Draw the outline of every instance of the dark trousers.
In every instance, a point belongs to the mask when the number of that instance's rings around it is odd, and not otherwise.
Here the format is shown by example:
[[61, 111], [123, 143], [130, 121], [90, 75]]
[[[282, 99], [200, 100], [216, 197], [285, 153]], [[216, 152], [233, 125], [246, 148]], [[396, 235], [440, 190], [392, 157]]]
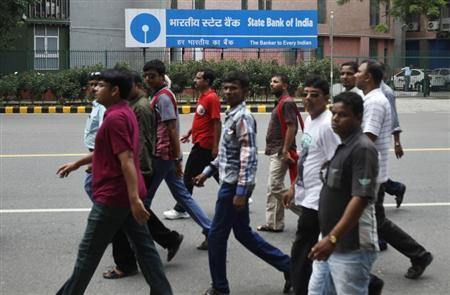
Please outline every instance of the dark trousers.
[[304, 295], [308, 294], [308, 287], [309, 281], [312, 271], [312, 261], [307, 257], [312, 247], [317, 243], [320, 232], [318, 215], [318, 211], [308, 208], [300, 207], [301, 212], [298, 220], [296, 236], [291, 251], [291, 281], [296, 295]]
[[[245, 247], [254, 254], [280, 271], [285, 272], [289, 271], [290, 267], [290, 257], [282, 252], [277, 248], [271, 245], [255, 232], [251, 230], [250, 224], [248, 200], [244, 209], [237, 211], [232, 203], [236, 192], [236, 184], [229, 184], [223, 183], [220, 187], [216, 204], [214, 218], [208, 236], [208, 252], [210, 272], [212, 280], [212, 285], [214, 289], [226, 294], [230, 293], [226, 272], [227, 242], [232, 229], [236, 239]], [[246, 198], [250, 197], [250, 192]]]
[[395, 195], [399, 194], [400, 191], [402, 187], [402, 183], [388, 179], [386, 183], [385, 181], [385, 192], [389, 194], [390, 195]]
[[[113, 254], [114, 261], [116, 265], [121, 271], [126, 272], [137, 270], [137, 266], [134, 252], [123, 230], [121, 228], [115, 235], [112, 242]], [[167, 228], [150, 208], [146, 206], [146, 208], [150, 213], [150, 217], [147, 222], [148, 228], [155, 242], [159, 244], [162, 247], [166, 249], [177, 243], [178, 233]], [[150, 182], [150, 177], [144, 177], [147, 188]]]
[[[210, 164], [214, 159], [211, 153], [212, 151], [208, 149], [203, 148], [198, 144], [194, 144], [188, 157], [187, 161], [185, 165], [184, 176], [184, 182], [186, 187], [192, 196], [194, 185], [192, 179], [203, 172], [204, 168]], [[181, 204], [177, 202], [173, 209], [179, 212], [186, 212], [184, 208]], [[213, 175], [218, 184], [219, 182], [218, 173]]]
[[423, 260], [424, 256], [427, 252], [424, 247], [419, 244], [409, 235], [391, 221], [386, 218], [385, 211], [383, 206], [385, 193], [385, 182], [380, 187], [378, 194], [378, 198], [375, 207], [375, 211], [376, 215], [377, 223], [378, 234], [380, 239], [384, 240], [398, 251], [409, 258], [412, 264], [414, 264]]
[[87, 287], [101, 259], [106, 248], [118, 230], [122, 228], [126, 235], [130, 240], [133, 248], [135, 249], [140, 267], [145, 278], [151, 289], [150, 294], [155, 295], [172, 294], [171, 287], [165, 275], [162, 263], [154, 244], [152, 237], [146, 225], [139, 225], [134, 219], [129, 208], [113, 208], [101, 205], [94, 204], [92, 209], [89, 215], [86, 230], [80, 246], [75, 266], [72, 275], [65, 283], [57, 293], [57, 295], [67, 295], [84, 294]]

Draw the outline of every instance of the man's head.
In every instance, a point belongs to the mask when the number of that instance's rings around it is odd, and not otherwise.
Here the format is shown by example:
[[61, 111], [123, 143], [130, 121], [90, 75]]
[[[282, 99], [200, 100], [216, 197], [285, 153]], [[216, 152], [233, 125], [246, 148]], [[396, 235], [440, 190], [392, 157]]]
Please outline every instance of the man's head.
[[144, 79], [148, 86], [154, 90], [157, 90], [165, 85], [165, 79], [166, 69], [164, 63], [159, 60], [155, 59], [146, 63], [143, 68], [143, 75]]
[[98, 78], [100, 74], [100, 72], [92, 72], [88, 74], [88, 81], [86, 90], [86, 94], [88, 97], [92, 97], [95, 96], [95, 86], [96, 86], [98, 82]]
[[271, 79], [270, 84], [271, 93], [275, 95], [277, 97], [281, 97], [282, 95], [286, 95], [288, 92], [289, 83], [289, 79], [287, 75], [282, 73], [278, 73], [274, 75], [273, 75]]
[[195, 86], [199, 91], [203, 91], [207, 90], [212, 87], [213, 83], [215, 79], [215, 75], [213, 71], [210, 69], [202, 69], [197, 72], [195, 77], [194, 80]]
[[306, 110], [310, 115], [312, 119], [313, 119], [320, 115], [325, 110], [328, 103], [329, 97], [329, 83], [325, 80], [319, 77], [314, 77], [306, 80], [301, 95], [303, 99], [303, 103]]
[[350, 62], [346, 62], [341, 65], [340, 74], [340, 80], [345, 89], [348, 91], [353, 88], [354, 88], [356, 84], [356, 80], [355, 75], [357, 73], [358, 69], [358, 65], [357, 63], [353, 61], [348, 61]]
[[97, 101], [107, 107], [112, 105], [123, 99], [128, 98], [130, 91], [132, 87], [132, 80], [129, 72], [121, 70], [113, 69], [109, 69], [101, 72], [98, 79], [98, 82], [95, 88], [95, 92]]
[[334, 97], [333, 101], [334, 101], [332, 108], [332, 127], [333, 131], [341, 137], [341, 139], [345, 139], [361, 126], [363, 114], [363, 101], [360, 95], [356, 93], [352, 92], [344, 92]]
[[248, 75], [242, 72], [238, 71], [234, 71], [229, 73], [223, 78], [222, 87], [222, 92], [230, 106], [233, 107], [239, 104], [244, 100], [248, 93], [249, 83], [249, 79]]
[[128, 98], [131, 99], [135, 98], [139, 95], [140, 95], [142, 91], [144, 91], [143, 85], [143, 81], [141, 76], [138, 72], [134, 71], [131, 71], [130, 74], [132, 82], [132, 87]]
[[355, 75], [356, 79], [356, 86], [362, 90], [366, 94], [372, 90], [378, 88], [383, 78], [383, 73], [382, 66], [377, 61], [366, 60], [361, 63], [358, 69], [358, 71]]

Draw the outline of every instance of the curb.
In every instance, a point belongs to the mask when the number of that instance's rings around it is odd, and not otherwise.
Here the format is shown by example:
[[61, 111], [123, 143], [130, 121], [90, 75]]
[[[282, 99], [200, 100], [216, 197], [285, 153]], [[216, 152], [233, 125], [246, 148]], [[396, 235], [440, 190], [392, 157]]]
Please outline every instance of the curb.
[[[0, 106], [0, 114], [37, 114], [44, 113], [42, 114], [55, 113], [68, 113], [72, 114], [81, 113], [90, 113], [92, 109], [92, 106]], [[273, 111], [274, 107], [273, 105], [251, 105], [246, 108], [255, 113], [269, 113]], [[177, 107], [180, 114], [186, 114], [195, 113], [197, 107], [190, 105], [182, 105]], [[229, 107], [221, 107], [221, 112], [225, 112]], [[303, 112], [304, 108], [299, 106], [299, 111]]]

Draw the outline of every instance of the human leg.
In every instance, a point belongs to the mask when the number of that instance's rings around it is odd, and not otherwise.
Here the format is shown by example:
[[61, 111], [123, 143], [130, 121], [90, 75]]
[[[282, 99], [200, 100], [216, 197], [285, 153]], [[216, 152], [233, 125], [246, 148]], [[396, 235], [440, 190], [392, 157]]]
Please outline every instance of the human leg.
[[385, 192], [391, 195], [395, 196], [397, 207], [398, 208], [400, 207], [403, 201], [405, 192], [406, 190], [406, 186], [402, 183], [388, 179], [388, 180], [385, 184]]
[[336, 295], [336, 293], [333, 282], [331, 276], [330, 267], [329, 269], [328, 261], [321, 261], [315, 260], [313, 263], [313, 268], [308, 287], [308, 295]]
[[171, 287], [164, 272], [163, 266], [160, 258], [153, 241], [151, 234], [146, 225], [139, 225], [130, 213], [125, 220], [123, 227], [123, 229], [130, 241], [135, 251], [137, 260], [138, 260], [140, 267], [145, 278], [151, 289], [150, 295], [171, 295], [172, 293]]
[[301, 207], [301, 212], [298, 221], [296, 236], [291, 251], [291, 279], [295, 294], [297, 295], [308, 294], [308, 287], [309, 281], [312, 271], [312, 261], [307, 257], [310, 251], [317, 241], [320, 233], [318, 214], [317, 210]]
[[101, 205], [94, 204], [88, 218], [88, 222], [86, 228], [83, 239], [80, 244], [75, 266], [71, 276], [57, 293], [66, 295], [83, 294], [89, 283], [107, 246], [112, 239], [117, 230], [120, 229], [129, 213], [129, 209], [116, 208], [112, 208]]
[[[282, 231], [284, 228], [284, 212], [283, 195], [286, 191], [284, 184], [284, 180], [288, 167], [278, 154], [270, 156], [269, 175], [267, 191], [266, 218], [266, 224], [267, 228], [277, 231]], [[259, 227], [258, 230], [264, 230], [264, 227]]]
[[226, 272], [226, 266], [227, 244], [232, 225], [232, 216], [233, 206], [232, 201], [235, 191], [234, 186], [227, 184], [222, 184], [218, 193], [218, 198], [216, 202], [215, 213], [208, 236], [209, 245], [208, 249], [209, 265], [213, 288], [218, 291], [226, 294], [230, 292]]
[[86, 171], [85, 179], [84, 184], [84, 188], [90, 200], [93, 202], [92, 184], [92, 172], [88, 172]]
[[130, 245], [129, 241], [123, 230], [119, 229], [114, 236], [112, 242], [112, 246], [113, 258], [117, 268], [125, 274], [137, 272], [137, 266], [134, 252]]

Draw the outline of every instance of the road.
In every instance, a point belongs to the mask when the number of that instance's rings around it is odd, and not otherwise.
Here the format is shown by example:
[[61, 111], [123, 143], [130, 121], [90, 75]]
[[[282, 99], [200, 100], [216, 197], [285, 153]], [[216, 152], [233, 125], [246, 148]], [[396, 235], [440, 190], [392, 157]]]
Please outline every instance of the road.
[[[0, 116], [0, 294], [53, 294], [69, 276], [73, 267], [78, 245], [83, 233], [90, 203], [82, 188], [83, 172], [77, 171], [67, 179], [58, 179], [54, 173], [59, 165], [75, 159], [85, 151], [81, 141], [86, 114], [19, 114]], [[447, 251], [450, 240], [450, 109], [448, 100], [400, 99], [398, 105], [403, 130], [402, 141], [406, 151], [403, 159], [397, 161], [391, 152], [390, 171], [391, 178], [404, 182], [407, 186], [405, 204], [399, 209], [393, 208], [394, 198], [387, 197], [387, 215], [434, 254], [435, 260], [421, 279], [413, 282], [402, 277], [410, 263], [407, 259], [391, 248], [380, 254], [373, 271], [385, 280], [385, 294], [448, 294], [450, 256]], [[207, 253], [194, 249], [202, 240], [199, 227], [190, 219], [179, 221], [164, 221], [167, 226], [184, 234], [185, 239], [179, 252], [172, 262], [165, 263], [166, 252], [158, 247], [175, 294], [201, 294], [210, 284]], [[231, 237], [228, 250], [228, 274], [233, 294], [281, 294], [283, 281], [282, 274], [251, 254]], [[142, 275], [111, 281], [102, 279], [101, 273], [114, 263], [108, 248], [85, 294], [148, 294], [148, 289]], [[268, 173], [268, 157], [260, 154], [256, 189], [253, 196], [254, 202], [251, 206], [252, 227], [264, 223], [265, 198]], [[288, 253], [296, 230], [296, 216], [288, 211], [285, 231], [281, 233], [262, 233], [266, 239]], [[218, 184], [211, 180], [204, 189], [195, 189], [194, 196], [212, 217]], [[174, 202], [164, 183], [154, 199], [154, 210], [160, 217], [163, 211], [173, 206]], [[263, 150], [269, 114], [255, 114], [258, 124], [258, 138], [259, 150]], [[193, 115], [182, 115], [181, 120], [182, 131], [188, 129]], [[184, 153], [189, 151], [190, 145], [183, 145]]]

